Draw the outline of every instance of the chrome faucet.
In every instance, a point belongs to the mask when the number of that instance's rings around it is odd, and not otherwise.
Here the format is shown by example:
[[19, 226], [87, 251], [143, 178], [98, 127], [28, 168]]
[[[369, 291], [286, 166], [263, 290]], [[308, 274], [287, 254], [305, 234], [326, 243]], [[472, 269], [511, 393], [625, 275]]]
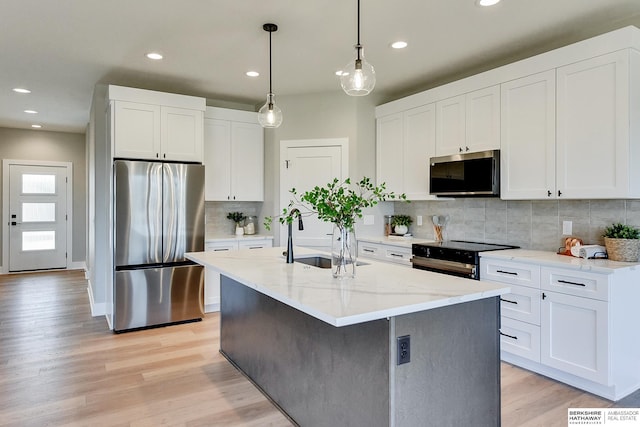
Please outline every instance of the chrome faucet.
[[[286, 263], [294, 263], [293, 252], [292, 229], [293, 218], [288, 224], [288, 243], [287, 241]], [[304, 230], [303, 222], [301, 213], [300, 213], [299, 209], [295, 208], [290, 211], [289, 216], [292, 217], [297, 214], [298, 220], [298, 230]]]

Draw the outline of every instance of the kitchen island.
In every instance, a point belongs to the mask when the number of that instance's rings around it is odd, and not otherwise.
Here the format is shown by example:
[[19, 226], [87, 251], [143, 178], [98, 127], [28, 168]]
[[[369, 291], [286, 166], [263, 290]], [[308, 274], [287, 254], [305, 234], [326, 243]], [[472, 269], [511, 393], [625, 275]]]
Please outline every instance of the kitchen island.
[[[499, 296], [509, 292], [509, 287], [418, 270], [368, 260], [357, 268], [356, 279], [332, 279], [331, 271], [299, 262], [286, 265], [281, 247], [220, 253], [212, 252], [191, 253], [186, 257], [221, 273], [221, 312], [220, 351], [295, 422], [303, 426], [359, 426], [500, 425]], [[319, 252], [295, 247], [296, 259], [306, 258], [309, 262]]]

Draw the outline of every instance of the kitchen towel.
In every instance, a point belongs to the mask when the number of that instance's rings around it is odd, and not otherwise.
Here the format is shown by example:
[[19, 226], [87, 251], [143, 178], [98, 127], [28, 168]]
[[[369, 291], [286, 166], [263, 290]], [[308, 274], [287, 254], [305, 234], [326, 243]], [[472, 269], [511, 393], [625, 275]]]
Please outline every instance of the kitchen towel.
[[579, 247], [579, 256], [582, 258], [607, 258], [607, 252], [605, 247], [600, 245], [585, 245]]

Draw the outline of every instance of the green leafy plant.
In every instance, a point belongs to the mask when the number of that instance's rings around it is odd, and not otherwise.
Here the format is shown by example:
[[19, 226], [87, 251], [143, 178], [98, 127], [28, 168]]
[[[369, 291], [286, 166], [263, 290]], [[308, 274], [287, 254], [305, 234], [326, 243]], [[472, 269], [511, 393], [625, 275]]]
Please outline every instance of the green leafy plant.
[[392, 225], [394, 226], [399, 225], [403, 225], [409, 227], [412, 223], [413, 221], [411, 217], [407, 215], [395, 215], [392, 220]]
[[[298, 207], [303, 215], [317, 214], [320, 220], [334, 223], [337, 227], [352, 230], [357, 219], [362, 217], [362, 209], [376, 205], [379, 201], [394, 200], [408, 201], [404, 193], [397, 195], [393, 192], [387, 192], [384, 182], [378, 186], [374, 185], [369, 178], [363, 177], [360, 181], [352, 185], [349, 177], [341, 183], [337, 178], [323, 187], [316, 186], [311, 190], [299, 194], [295, 188], [289, 191], [294, 197], [279, 217], [280, 224], [291, 224], [296, 214], [290, 215], [291, 208]], [[274, 217], [265, 217], [264, 226], [269, 231]]]
[[239, 212], [230, 212], [229, 214], [228, 212], [227, 218], [233, 221], [237, 224], [244, 220], [246, 218], [243, 213]]
[[604, 231], [603, 237], [611, 238], [630, 239], [640, 239], [640, 230], [632, 226], [619, 223], [615, 223], [610, 226], [606, 227]]

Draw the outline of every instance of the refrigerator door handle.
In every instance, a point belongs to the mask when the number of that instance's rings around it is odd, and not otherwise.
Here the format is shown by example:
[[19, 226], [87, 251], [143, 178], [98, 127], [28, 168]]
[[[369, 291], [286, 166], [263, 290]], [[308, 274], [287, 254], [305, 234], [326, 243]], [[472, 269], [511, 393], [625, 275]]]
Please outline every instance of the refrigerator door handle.
[[175, 258], [177, 257], [178, 227], [178, 220], [180, 203], [176, 198], [179, 194], [175, 187], [180, 181], [178, 174], [178, 165], [167, 163], [163, 165], [163, 203], [162, 207], [163, 215], [162, 221], [163, 221], [164, 238], [163, 247], [163, 262], [173, 262], [180, 260]]

